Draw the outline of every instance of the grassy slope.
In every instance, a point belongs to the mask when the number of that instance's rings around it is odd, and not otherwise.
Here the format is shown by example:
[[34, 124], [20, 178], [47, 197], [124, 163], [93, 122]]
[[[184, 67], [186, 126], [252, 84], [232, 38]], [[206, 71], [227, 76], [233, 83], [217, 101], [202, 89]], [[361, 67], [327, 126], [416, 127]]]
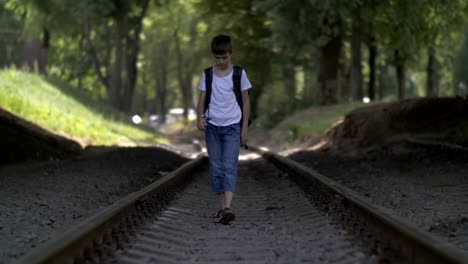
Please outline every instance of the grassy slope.
[[295, 113], [283, 121], [275, 127], [275, 130], [284, 131], [288, 131], [294, 139], [299, 138], [319, 136], [323, 134], [333, 124], [344, 117], [349, 112], [364, 105], [360, 104], [339, 104], [341, 105], [324, 106], [314, 107]]
[[328, 106], [316, 106], [294, 113], [287, 117], [278, 124], [270, 131], [266, 131], [255, 127], [252, 131], [252, 138], [261, 138], [260, 142], [267, 144], [269, 140], [271, 145], [287, 145], [289, 146], [299, 144], [313, 139], [314, 140], [321, 137], [333, 124], [343, 118], [349, 112], [364, 105], [359, 103], [360, 104], [344, 104]]
[[86, 144], [99, 145], [130, 144], [149, 144], [156, 141], [167, 142], [163, 137], [137, 128], [128, 123], [122, 122], [126, 117], [120, 114], [107, 104], [90, 98], [84, 93], [58, 80], [15, 70], [0, 70], [0, 105], [9, 111], [54, 132], [70, 135]]

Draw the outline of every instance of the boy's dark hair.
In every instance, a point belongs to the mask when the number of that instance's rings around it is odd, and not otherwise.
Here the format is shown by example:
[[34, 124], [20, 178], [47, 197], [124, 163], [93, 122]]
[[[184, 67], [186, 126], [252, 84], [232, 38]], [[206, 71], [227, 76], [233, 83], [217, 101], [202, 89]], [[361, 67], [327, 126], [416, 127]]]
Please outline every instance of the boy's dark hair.
[[222, 55], [229, 52], [229, 53], [233, 53], [232, 52], [231, 38], [229, 36], [225, 35], [216, 35], [212, 40], [211, 45], [211, 49], [213, 54]]

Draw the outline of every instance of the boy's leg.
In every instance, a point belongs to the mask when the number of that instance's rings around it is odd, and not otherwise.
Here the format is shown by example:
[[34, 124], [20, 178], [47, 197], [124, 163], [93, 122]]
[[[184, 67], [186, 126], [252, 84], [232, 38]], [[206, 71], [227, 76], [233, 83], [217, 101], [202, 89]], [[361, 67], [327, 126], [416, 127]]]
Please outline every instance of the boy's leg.
[[218, 194], [220, 205], [220, 209], [224, 209], [224, 195], [222, 194], [224, 191], [224, 181], [222, 165], [222, 144], [221, 140], [222, 136], [219, 132], [219, 127], [213, 126], [215, 125], [208, 124], [206, 130], [206, 137], [205, 135], [210, 166], [211, 182], [212, 191]]
[[234, 192], [236, 186], [237, 174], [237, 170], [238, 160], [240, 148], [240, 124], [235, 124], [229, 126], [223, 127], [223, 133], [222, 142], [223, 146], [222, 151], [222, 167], [224, 170], [224, 191]]
[[216, 223], [221, 223], [222, 219], [224, 214], [225, 202], [224, 192], [220, 193], [217, 193], [218, 198], [219, 202], [220, 208], [216, 213], [213, 218], [213, 222]]
[[230, 208], [236, 186], [237, 176], [237, 169], [238, 161], [240, 146], [240, 124], [235, 124], [225, 127], [224, 126], [223, 149], [223, 157], [222, 159], [224, 171], [224, 190], [225, 208]]
[[231, 206], [232, 201], [233, 197], [233, 192], [229, 191], [227, 191], [223, 193], [224, 208], [230, 208]]
[[226, 192], [221, 192], [223, 193], [217, 193], [217, 194], [219, 201], [220, 205], [220, 209], [224, 209], [226, 204], [225, 193]]

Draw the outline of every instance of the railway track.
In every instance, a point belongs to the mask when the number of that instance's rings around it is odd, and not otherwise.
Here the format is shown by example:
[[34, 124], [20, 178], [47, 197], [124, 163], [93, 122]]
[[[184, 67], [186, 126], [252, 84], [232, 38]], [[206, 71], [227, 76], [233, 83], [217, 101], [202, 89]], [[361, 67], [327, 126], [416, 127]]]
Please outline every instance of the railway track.
[[208, 166], [206, 157], [201, 156], [138, 192], [131, 194], [103, 212], [89, 219], [73, 229], [43, 245], [21, 259], [17, 263], [264, 263], [468, 263], [468, 256], [465, 252], [435, 238], [427, 232], [419, 230], [386, 210], [372, 205], [357, 194], [310, 169], [272, 153], [252, 148], [263, 155], [265, 159], [241, 162], [239, 168], [238, 189], [234, 197], [233, 209], [237, 217], [232, 225], [213, 224], [210, 219], [217, 208], [216, 198], [210, 191]]

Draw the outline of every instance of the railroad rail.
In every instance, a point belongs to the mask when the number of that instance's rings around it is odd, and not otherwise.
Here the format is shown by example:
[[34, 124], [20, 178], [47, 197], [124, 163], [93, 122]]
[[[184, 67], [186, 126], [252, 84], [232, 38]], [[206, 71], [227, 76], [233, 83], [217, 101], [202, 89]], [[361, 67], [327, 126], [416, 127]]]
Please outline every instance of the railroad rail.
[[[316, 202], [320, 206], [341, 223], [348, 230], [361, 237], [368, 248], [386, 258], [399, 258], [409, 263], [468, 263], [468, 253], [448, 243], [437, 238], [428, 232], [417, 228], [406, 220], [397, 216], [388, 209], [371, 203], [361, 195], [348, 188], [301, 164], [276, 154], [253, 146], [254, 151], [262, 154], [264, 158], [270, 161], [282, 170], [287, 171], [294, 180], [304, 187]], [[323, 200], [327, 202], [319, 202]]]
[[468, 253], [448, 243], [439, 240], [427, 232], [419, 229], [385, 209], [372, 204], [360, 195], [307, 167], [278, 155], [250, 145], [250, 149], [259, 153], [266, 159], [241, 163], [239, 167], [239, 180], [233, 208], [237, 218], [233, 225], [227, 226], [211, 224], [211, 214], [216, 210], [216, 199], [209, 189], [209, 180], [206, 157], [201, 156], [139, 191], [131, 194], [110, 207], [63, 234], [47, 242], [20, 259], [18, 263], [180, 263], [324, 263], [468, 263]]

